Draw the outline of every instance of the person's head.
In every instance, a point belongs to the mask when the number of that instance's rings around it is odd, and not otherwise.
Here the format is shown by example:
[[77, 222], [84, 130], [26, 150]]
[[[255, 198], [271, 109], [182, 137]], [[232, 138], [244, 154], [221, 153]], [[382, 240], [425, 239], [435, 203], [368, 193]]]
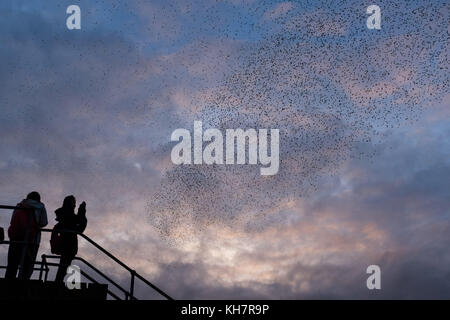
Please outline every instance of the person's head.
[[27, 195], [27, 199], [36, 200], [34, 201], [40, 202], [41, 198], [39, 193], [35, 191], [32, 192]]
[[70, 195], [65, 198], [63, 202], [63, 206], [64, 208], [68, 208], [75, 209], [76, 205], [76, 198], [72, 195]]

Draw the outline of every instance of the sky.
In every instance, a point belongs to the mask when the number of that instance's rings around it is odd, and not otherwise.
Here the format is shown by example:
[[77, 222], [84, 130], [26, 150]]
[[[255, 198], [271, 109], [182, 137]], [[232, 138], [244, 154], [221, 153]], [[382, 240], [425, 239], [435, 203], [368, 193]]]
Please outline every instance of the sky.
[[[269, 1], [265, 0], [139, 1], [39, 1], [5, 0], [0, 3], [0, 204], [15, 205], [34, 189], [40, 193], [53, 227], [56, 210], [70, 193], [87, 203], [88, 226], [85, 233], [176, 299], [379, 299], [450, 298], [450, 142], [449, 49], [449, 5], [447, 1]], [[204, 128], [276, 128], [280, 130], [280, 170], [275, 176], [261, 176], [257, 165], [174, 165], [171, 161], [171, 133], [179, 127], [192, 131], [194, 121], [203, 121]], [[128, 274], [81, 240], [79, 255], [113, 276], [119, 282], [128, 287]], [[66, 29], [66, 8], [75, 3], [81, 8], [81, 30]], [[366, 8], [373, 3], [381, 8], [381, 30], [371, 30], [366, 27]], [[367, 290], [367, 266], [378, 265], [381, 270], [381, 290]], [[158, 298], [150, 289], [138, 283], [137, 297]], [[8, 211], [1, 211], [0, 226], [7, 228], [9, 221]], [[40, 253], [49, 252], [48, 236], [43, 236]], [[0, 246], [0, 261], [6, 261], [6, 247]]]

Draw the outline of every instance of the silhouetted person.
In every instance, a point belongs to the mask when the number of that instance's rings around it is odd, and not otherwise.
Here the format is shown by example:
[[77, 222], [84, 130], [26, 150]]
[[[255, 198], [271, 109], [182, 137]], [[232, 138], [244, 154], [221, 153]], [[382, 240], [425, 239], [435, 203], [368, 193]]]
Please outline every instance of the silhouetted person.
[[29, 279], [33, 272], [35, 262], [39, 247], [41, 236], [40, 228], [45, 227], [48, 223], [45, 205], [41, 201], [39, 193], [34, 191], [29, 194], [26, 198], [16, 206], [22, 208], [29, 208], [33, 209], [32, 214], [29, 210], [15, 209], [12, 216], [10, 226], [8, 230], [8, 234], [10, 241], [25, 241], [28, 235], [28, 247], [23, 256], [23, 251], [26, 245], [22, 243], [10, 243], [8, 253], [8, 266], [5, 274], [5, 278], [10, 279], [16, 278], [18, 268], [23, 257], [23, 265], [19, 274], [19, 279]]
[[[71, 195], [64, 198], [63, 206], [55, 211], [57, 224], [54, 228], [58, 230], [68, 230], [83, 233], [87, 225], [86, 212], [86, 203], [84, 202], [79, 206], [77, 215], [76, 213], [75, 215], [76, 201], [75, 197]], [[78, 243], [77, 234], [73, 233], [63, 233], [61, 235], [61, 252], [60, 263], [55, 280], [57, 282], [63, 282], [68, 267], [77, 253], [78, 249]]]

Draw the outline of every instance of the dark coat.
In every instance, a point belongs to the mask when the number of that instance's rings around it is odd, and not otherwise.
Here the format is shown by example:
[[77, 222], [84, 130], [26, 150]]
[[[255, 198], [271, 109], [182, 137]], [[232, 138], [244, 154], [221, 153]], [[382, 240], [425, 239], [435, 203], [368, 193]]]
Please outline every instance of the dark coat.
[[[55, 211], [57, 224], [54, 229], [75, 231], [80, 233], [84, 232], [87, 225], [86, 212], [80, 208], [77, 215], [72, 208], [61, 207]], [[78, 251], [78, 245], [77, 234], [73, 233], [62, 233], [61, 243], [62, 249], [62, 255], [70, 255], [75, 256]]]

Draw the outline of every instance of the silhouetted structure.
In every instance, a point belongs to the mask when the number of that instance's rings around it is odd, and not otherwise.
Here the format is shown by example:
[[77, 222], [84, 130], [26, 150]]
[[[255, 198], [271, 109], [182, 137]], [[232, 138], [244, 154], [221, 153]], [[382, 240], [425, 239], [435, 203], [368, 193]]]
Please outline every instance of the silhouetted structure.
[[[32, 271], [39, 271], [39, 276], [38, 280], [16, 280], [0, 279], [0, 299], [83, 299], [103, 299], [107, 296], [117, 300], [124, 299], [120, 296], [123, 294], [125, 300], [137, 300], [134, 291], [135, 285], [135, 281], [140, 281], [157, 292], [165, 298], [169, 300], [173, 300], [173, 298], [143, 277], [105, 249], [84, 234], [71, 230], [64, 230], [60, 229], [59, 232], [64, 233], [69, 233], [82, 238], [129, 273], [130, 277], [130, 285], [128, 290], [124, 288], [111, 278], [98, 269], [92, 264], [81, 257], [75, 255], [74, 260], [82, 263], [91, 273], [87, 274], [84, 269], [80, 269], [81, 275], [86, 279], [91, 282], [89, 285], [81, 283], [81, 289], [76, 289], [70, 290], [60, 283], [47, 281], [50, 267], [59, 267], [59, 263], [51, 262], [52, 259], [60, 260], [61, 256], [57, 255], [50, 255], [42, 254], [42, 261], [36, 261]], [[13, 206], [0, 205], [0, 209], [15, 210], [21, 208]], [[111, 291], [108, 285], [98, 283], [98, 278], [108, 282], [115, 291]], [[2, 241], [0, 244], [12, 245], [16, 241]], [[40, 232], [50, 233], [54, 230], [41, 228]], [[6, 269], [6, 266], [0, 265], [0, 269]], [[25, 249], [28, 242], [24, 241]]]
[[45, 282], [41, 280], [18, 280], [0, 279], [0, 300], [106, 300], [109, 287], [105, 284], [89, 283], [91, 284], [83, 283], [80, 285], [80, 289], [72, 290], [69, 289], [59, 283], [53, 282]]

